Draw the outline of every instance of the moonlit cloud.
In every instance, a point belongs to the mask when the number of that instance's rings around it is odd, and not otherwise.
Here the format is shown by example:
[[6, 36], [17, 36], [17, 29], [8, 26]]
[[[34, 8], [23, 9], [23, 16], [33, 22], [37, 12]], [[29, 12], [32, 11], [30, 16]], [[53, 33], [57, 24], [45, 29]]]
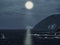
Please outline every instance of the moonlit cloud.
[[24, 5], [26, 4], [24, 3], [28, 1], [26, 0], [0, 0], [0, 28], [8, 28], [6, 27], [11, 28], [25, 28], [26, 25], [30, 25], [34, 26], [35, 25], [42, 20], [52, 14], [59, 13], [60, 13], [60, 9], [59, 11], [60, 7], [59, 4], [60, 6], [60, 0], [32, 0], [32, 1], [34, 4], [34, 6], [32, 10], [28, 11], [25, 7]]

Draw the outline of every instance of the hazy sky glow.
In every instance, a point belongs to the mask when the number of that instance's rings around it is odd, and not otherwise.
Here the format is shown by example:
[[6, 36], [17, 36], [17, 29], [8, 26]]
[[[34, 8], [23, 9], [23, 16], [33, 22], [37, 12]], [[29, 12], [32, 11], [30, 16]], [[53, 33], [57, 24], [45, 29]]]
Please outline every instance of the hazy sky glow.
[[32, 0], [32, 1], [34, 4], [34, 6], [32, 10], [27, 10], [25, 7], [25, 3], [28, 1], [26, 0], [0, 0], [0, 29], [4, 28], [3, 29], [9, 28], [8, 29], [14, 28], [13, 29], [17, 28], [15, 29], [23, 29], [28, 25], [34, 26], [39, 22], [45, 18], [52, 14], [59, 13], [60, 13], [60, 0]]

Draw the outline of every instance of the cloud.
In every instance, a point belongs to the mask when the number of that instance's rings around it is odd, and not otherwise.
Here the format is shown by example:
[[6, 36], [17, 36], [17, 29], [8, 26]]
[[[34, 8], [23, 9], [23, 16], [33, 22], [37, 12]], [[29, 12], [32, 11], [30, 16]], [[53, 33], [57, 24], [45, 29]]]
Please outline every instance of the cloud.
[[[0, 0], [0, 21], [2, 22], [0, 23], [0, 27], [2, 26], [3, 27], [3, 26], [7, 26], [8, 27], [8, 25], [11, 22], [11, 25], [10, 26], [12, 27], [12, 24], [14, 26], [20, 27], [22, 28], [25, 27], [26, 25], [31, 25], [33, 26], [36, 25], [39, 22], [45, 18], [52, 14], [51, 14], [60, 13], [60, 11], [59, 11], [60, 7], [59, 6], [60, 5], [60, 0], [32, 0], [34, 4], [34, 8], [32, 10], [28, 11], [27, 9], [25, 9], [24, 5], [27, 0]], [[10, 21], [13, 19], [13, 22]], [[15, 20], [17, 18], [17, 20]], [[3, 23], [5, 24], [3, 25]], [[14, 22], [15, 24], [13, 24]], [[6, 20], [6, 23], [5, 23]], [[20, 23], [20, 22], [22, 22]], [[18, 21], [17, 20], [18, 20]], [[9, 22], [8, 22], [9, 21]], [[8, 23], [8, 24], [7, 24]], [[22, 26], [22, 27], [21, 26]]]

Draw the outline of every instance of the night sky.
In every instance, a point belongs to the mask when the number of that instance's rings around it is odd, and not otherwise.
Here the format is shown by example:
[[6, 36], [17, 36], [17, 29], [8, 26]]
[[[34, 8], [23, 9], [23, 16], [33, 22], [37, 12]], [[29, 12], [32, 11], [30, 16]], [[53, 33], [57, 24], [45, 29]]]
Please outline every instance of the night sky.
[[34, 5], [33, 9], [29, 10], [28, 11], [25, 7], [25, 3], [29, 0], [0, 0], [0, 29], [23, 29], [27, 26], [32, 26], [33, 27], [42, 20], [47, 17], [53, 14], [59, 14], [60, 12], [60, 0], [30, 0], [32, 1]]

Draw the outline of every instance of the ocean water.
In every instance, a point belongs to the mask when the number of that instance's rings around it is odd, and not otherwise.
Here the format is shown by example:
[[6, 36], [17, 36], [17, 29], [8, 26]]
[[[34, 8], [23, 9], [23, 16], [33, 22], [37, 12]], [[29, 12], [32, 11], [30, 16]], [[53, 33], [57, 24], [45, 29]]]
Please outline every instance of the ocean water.
[[[0, 41], [0, 45], [24, 45], [24, 43], [26, 32], [28, 30], [0, 30]], [[37, 37], [31, 36], [32, 38], [32, 44], [30, 45], [60, 45], [60, 39], [40, 39]], [[1, 34], [4, 34], [5, 35], [5, 39], [2, 39], [1, 36], [2, 38]], [[31, 29], [31, 31], [32, 31], [32, 30]], [[28, 42], [27, 41], [27, 43], [28, 43]]]

